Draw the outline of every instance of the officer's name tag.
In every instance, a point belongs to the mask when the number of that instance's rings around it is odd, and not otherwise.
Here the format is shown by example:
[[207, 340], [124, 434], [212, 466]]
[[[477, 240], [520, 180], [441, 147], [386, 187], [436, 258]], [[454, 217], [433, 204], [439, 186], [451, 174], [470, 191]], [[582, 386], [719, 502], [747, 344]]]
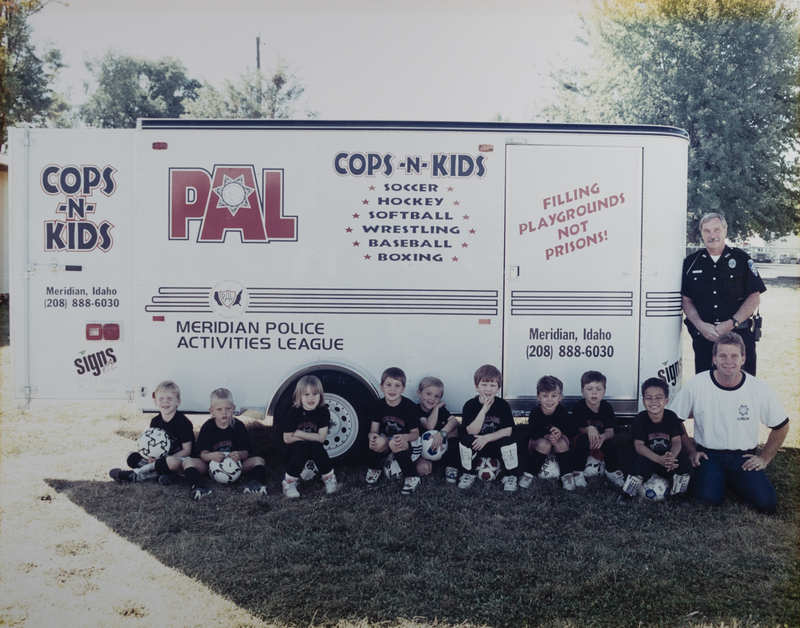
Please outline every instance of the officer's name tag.
[[695, 274], [701, 273], [704, 271], [700, 270], [693, 270], [692, 273]]

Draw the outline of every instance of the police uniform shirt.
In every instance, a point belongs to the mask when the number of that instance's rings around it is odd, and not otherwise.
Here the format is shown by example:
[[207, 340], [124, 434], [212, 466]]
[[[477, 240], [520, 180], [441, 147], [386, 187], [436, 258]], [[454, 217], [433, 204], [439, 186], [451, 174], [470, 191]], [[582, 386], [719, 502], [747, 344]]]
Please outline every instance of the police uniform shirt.
[[[499, 397], [495, 397], [491, 406], [485, 415], [482, 427], [478, 435], [483, 435], [492, 434], [503, 429], [514, 426], [513, 414], [509, 405], [505, 400]], [[476, 396], [466, 402], [462, 411], [462, 419], [465, 430], [475, 421], [483, 406], [478, 397]]]
[[240, 420], [232, 419], [230, 425], [224, 429], [220, 429], [216, 424], [215, 419], [211, 418], [205, 422], [201, 428], [197, 441], [197, 448], [198, 452], [208, 451], [213, 453], [218, 452], [229, 453], [233, 451], [250, 451], [250, 439], [246, 428]]
[[402, 395], [400, 403], [396, 406], [389, 406], [384, 397], [377, 401], [373, 409], [372, 422], [380, 424], [379, 433], [390, 438], [398, 434], [410, 434], [412, 430], [420, 428], [420, 420], [414, 403]]
[[547, 415], [542, 411], [541, 406], [537, 406], [530, 412], [528, 421], [529, 427], [529, 438], [535, 440], [543, 438], [549, 435], [552, 427], [558, 428], [566, 438], [571, 438], [575, 433], [574, 426], [571, 418], [565, 407], [559, 403], [551, 415]]
[[694, 438], [698, 444], [710, 449], [745, 451], [757, 446], [760, 422], [772, 429], [782, 428], [788, 420], [788, 415], [774, 391], [763, 381], [744, 372], [740, 384], [730, 389], [719, 385], [710, 370], [696, 375], [687, 381], [669, 406], [682, 420], [694, 416]]
[[749, 294], [765, 292], [766, 288], [751, 258], [741, 249], [726, 246], [717, 261], [714, 261], [706, 249], [701, 250], [687, 257], [684, 261], [681, 294], [691, 299], [702, 321], [713, 324], [731, 319]]
[[601, 401], [597, 412], [592, 411], [588, 406], [585, 399], [581, 399], [575, 403], [572, 409], [573, 422], [576, 429], [594, 426], [601, 436], [606, 429], [617, 429], [617, 422], [614, 410], [610, 403], [604, 400]]
[[[433, 429], [438, 431], [442, 431], [446, 425], [451, 415], [445, 406], [438, 409], [437, 422]], [[418, 416], [421, 417], [428, 418], [433, 410], [429, 411], [424, 410], [419, 402], [416, 406]]]
[[327, 406], [323, 405], [319, 405], [312, 410], [308, 411], [301, 407], [297, 407], [293, 406], [286, 414], [283, 420], [282, 427], [282, 433], [293, 433], [298, 430], [307, 433], [312, 433], [317, 434], [322, 428], [329, 428], [330, 424], [330, 412]]
[[652, 451], [658, 455], [663, 455], [671, 450], [671, 440], [676, 436], [681, 436], [685, 433], [682, 424], [675, 412], [665, 408], [661, 422], [654, 422], [646, 411], [639, 412], [634, 419], [631, 429], [631, 439], [641, 441]]

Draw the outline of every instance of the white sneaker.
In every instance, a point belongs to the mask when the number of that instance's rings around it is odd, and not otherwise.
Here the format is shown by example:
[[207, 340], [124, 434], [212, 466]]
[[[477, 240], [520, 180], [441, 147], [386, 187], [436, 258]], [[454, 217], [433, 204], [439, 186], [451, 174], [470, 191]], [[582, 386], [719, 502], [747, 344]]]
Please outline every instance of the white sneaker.
[[587, 484], [584, 472], [573, 472], [573, 478], [574, 484], [576, 488], [586, 488]]
[[413, 476], [411, 477], [405, 478], [403, 486], [401, 490], [401, 494], [406, 495], [410, 495], [416, 490], [420, 483], [420, 478], [417, 476]]
[[374, 469], [368, 469], [366, 474], [365, 481], [368, 486], [375, 486], [377, 483], [381, 475], [381, 471]]
[[572, 473], [561, 476], [561, 479], [564, 490], [571, 491], [575, 490], [575, 484], [574, 479]]
[[456, 483], [458, 479], [458, 469], [455, 467], [446, 467], [445, 475], [447, 483]]
[[297, 484], [298, 480], [296, 479], [290, 480], [284, 479], [282, 483], [283, 494], [288, 498], [299, 498], [300, 494], [297, 488]]
[[338, 488], [338, 484], [333, 470], [328, 474], [322, 476], [322, 480], [324, 484], [325, 488], [326, 494], [330, 495], [336, 492]]
[[529, 489], [533, 482], [534, 476], [526, 471], [520, 478], [518, 483], [519, 487], [525, 489]]
[[518, 484], [516, 476], [509, 475], [504, 477], [503, 477], [501, 481], [504, 487], [504, 491], [509, 492], [513, 492], [517, 491], [517, 486]]
[[608, 480], [617, 488], [622, 488], [625, 483], [625, 476], [622, 471], [618, 470], [612, 472], [606, 472], [605, 475]]
[[476, 476], [469, 473], [464, 473], [461, 477], [458, 483], [458, 489], [466, 489], [470, 488], [473, 484], [475, 480]]

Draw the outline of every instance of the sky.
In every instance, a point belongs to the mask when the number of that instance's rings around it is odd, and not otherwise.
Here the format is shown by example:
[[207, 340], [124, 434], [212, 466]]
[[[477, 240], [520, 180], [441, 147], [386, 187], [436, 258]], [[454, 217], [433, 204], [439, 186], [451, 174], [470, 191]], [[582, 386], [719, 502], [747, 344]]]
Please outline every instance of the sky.
[[67, 0], [63, 3], [52, 2], [30, 19], [37, 51], [48, 45], [60, 49], [69, 68], [63, 71], [56, 89], [70, 92], [73, 105], [85, 100], [83, 82], [89, 79], [84, 60], [104, 55], [108, 50], [154, 59], [169, 56], [180, 59], [192, 77], [222, 88], [224, 81], [256, 67], [256, 37], [261, 37], [261, 68], [266, 71], [274, 67], [279, 54], [307, 87], [300, 109], [316, 111], [321, 119], [362, 120], [427, 120], [488, 121], [498, 114], [514, 122], [531, 121], [545, 93], [549, 63], [577, 52], [578, 12], [590, 10], [590, 0], [409, 0], [403, 2], [378, 0], [139, 0]]

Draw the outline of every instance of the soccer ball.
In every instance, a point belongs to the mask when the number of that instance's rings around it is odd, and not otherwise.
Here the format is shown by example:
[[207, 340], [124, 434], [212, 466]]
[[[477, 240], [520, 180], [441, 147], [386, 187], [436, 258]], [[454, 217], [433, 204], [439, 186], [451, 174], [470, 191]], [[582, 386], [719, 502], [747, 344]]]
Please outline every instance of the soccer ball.
[[442, 458], [448, 447], [448, 443], [446, 437], [443, 441], [438, 451], [434, 451], [432, 448], [432, 440], [433, 436], [439, 433], [437, 430], [431, 430], [426, 432], [422, 436], [422, 457], [428, 460], [437, 461]]
[[590, 477], [602, 476], [605, 471], [605, 464], [603, 460], [599, 460], [592, 456], [588, 456], [585, 468], [584, 473], [587, 478]]
[[300, 478], [305, 481], [310, 481], [314, 479], [319, 472], [317, 467], [313, 460], [308, 460], [305, 465], [300, 475]]
[[498, 476], [501, 468], [500, 461], [493, 458], [481, 457], [476, 468], [476, 474], [479, 480], [487, 482], [495, 480]]
[[217, 483], [226, 484], [234, 482], [239, 478], [242, 472], [242, 467], [241, 463], [226, 456], [221, 462], [213, 461], [209, 462], [209, 474]]
[[145, 458], [151, 457], [156, 459], [161, 457], [168, 453], [171, 448], [172, 442], [171, 438], [165, 430], [158, 428], [149, 428], [140, 435], [138, 442], [139, 453]]
[[669, 493], [669, 483], [666, 479], [654, 474], [645, 482], [637, 490], [639, 496], [654, 502], [663, 501]]
[[560, 476], [560, 468], [555, 456], [549, 455], [543, 464], [538, 476], [541, 479], [558, 479]]
[[384, 462], [384, 473], [386, 477], [390, 480], [397, 480], [403, 478], [402, 471], [398, 462], [394, 458], [391, 454]]

